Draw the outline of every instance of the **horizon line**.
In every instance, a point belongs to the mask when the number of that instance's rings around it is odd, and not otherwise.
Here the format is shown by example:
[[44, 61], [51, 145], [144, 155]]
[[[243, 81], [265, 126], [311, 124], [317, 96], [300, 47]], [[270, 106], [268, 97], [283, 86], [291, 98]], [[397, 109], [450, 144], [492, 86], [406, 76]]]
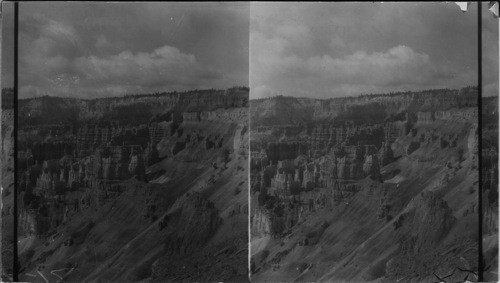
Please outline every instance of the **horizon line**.
[[[382, 93], [377, 93], [367, 94], [363, 93], [347, 96], [341, 96], [325, 98], [317, 97], [309, 97], [301, 96], [285, 95], [281, 94], [267, 97], [257, 98], [251, 98], [250, 101], [270, 99], [281, 97], [293, 98], [302, 99], [310, 99], [323, 100], [343, 98], [357, 98], [367, 96], [386, 96], [392, 94], [418, 93], [420, 92], [440, 90], [459, 90], [463, 89], [472, 88], [478, 89], [478, 85], [470, 85], [465, 87], [455, 88], [435, 88], [415, 90], [399, 91], [394, 91]], [[482, 96], [485, 97], [495, 97], [494, 93], [493, 95], [489, 96]]]
[[[181, 90], [161, 91], [145, 93], [131, 94], [129, 93], [121, 95], [109, 96], [91, 98], [87, 98], [70, 96], [62, 96], [45, 94], [45, 95], [36, 96], [23, 98], [19, 98], [18, 100], [26, 100], [44, 98], [48, 97], [70, 99], [88, 100], [107, 99], [112, 99], [130, 97], [142, 97], [160, 95], [165, 95], [177, 93], [178, 94], [193, 92], [200, 91], [224, 91], [234, 89], [246, 89], [250, 90], [249, 86], [234, 86], [227, 88], [207, 88], [199, 89]], [[4, 90], [13, 90], [13, 87], [6, 87], [2, 89], [2, 95]]]

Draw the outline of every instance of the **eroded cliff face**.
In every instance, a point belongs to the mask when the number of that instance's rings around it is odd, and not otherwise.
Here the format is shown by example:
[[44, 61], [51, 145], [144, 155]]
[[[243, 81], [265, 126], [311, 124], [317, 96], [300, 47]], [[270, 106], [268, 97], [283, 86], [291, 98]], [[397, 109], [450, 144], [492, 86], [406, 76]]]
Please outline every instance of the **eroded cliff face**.
[[[48, 96], [23, 100], [19, 101], [19, 113], [26, 113], [20, 119], [19, 123], [25, 125], [42, 125], [66, 123], [78, 123], [84, 121], [107, 121], [111, 120], [119, 121], [123, 124], [130, 124], [134, 125], [143, 124], [152, 118], [162, 116], [169, 116], [173, 111], [179, 113], [183, 111], [212, 111], [218, 108], [225, 108], [244, 107], [248, 106], [248, 88], [232, 88], [225, 90], [202, 90], [181, 92], [161, 93], [145, 95], [133, 95], [121, 97], [87, 100], [68, 98], [52, 97]], [[44, 115], [49, 112], [52, 115]]]
[[334, 98], [326, 100], [299, 98], [281, 96], [270, 99], [251, 100], [251, 119], [255, 126], [261, 126], [308, 123], [314, 121], [325, 121], [334, 122], [340, 118], [344, 120], [352, 120], [364, 125], [368, 121], [358, 120], [360, 111], [369, 114], [371, 121], [383, 121], [386, 116], [395, 115], [409, 109], [416, 109], [416, 111], [441, 111], [453, 108], [460, 108], [473, 107], [477, 105], [477, 88], [471, 87], [458, 90], [443, 89], [414, 92], [397, 93], [351, 97]]
[[[301, 113], [302, 124], [298, 122], [294, 126], [277, 125], [273, 128], [263, 111], [252, 112], [257, 118], [251, 126], [252, 161], [251, 176], [261, 181], [252, 183], [252, 280], [307, 281], [394, 281], [419, 282], [450, 274], [458, 281], [468, 275], [472, 279], [477, 268], [477, 249], [474, 245], [478, 230], [466, 227], [477, 227], [477, 112], [474, 108], [477, 94], [473, 87], [462, 90], [442, 90], [340, 99], [302, 101], [304, 107], [300, 108], [294, 103], [291, 111]], [[275, 112], [273, 101], [260, 100], [254, 102], [269, 113], [286, 113], [285, 104]]]
[[[245, 280], [247, 276], [246, 266], [248, 158], [248, 88], [235, 88], [227, 90], [211, 90], [105, 99], [88, 101], [46, 97], [22, 101], [20, 113], [33, 115], [20, 119], [22, 151], [26, 172], [22, 172], [23, 204], [22, 241], [26, 241], [21, 264], [27, 272], [35, 272], [34, 262], [44, 263], [50, 270], [61, 268], [61, 262], [77, 264], [83, 272], [69, 274], [68, 280], [81, 281], [89, 280], [134, 281], [149, 279], [160, 281], [187, 279], [203, 267], [212, 280]], [[48, 120], [35, 121], [33, 117], [47, 115], [46, 111], [54, 111], [65, 107], [72, 110], [73, 118], [63, 121], [64, 115], [57, 114]], [[46, 153], [43, 155], [32, 146], [40, 143]], [[217, 260], [204, 265], [203, 259], [208, 257]], [[190, 113], [196, 113], [193, 120]]]

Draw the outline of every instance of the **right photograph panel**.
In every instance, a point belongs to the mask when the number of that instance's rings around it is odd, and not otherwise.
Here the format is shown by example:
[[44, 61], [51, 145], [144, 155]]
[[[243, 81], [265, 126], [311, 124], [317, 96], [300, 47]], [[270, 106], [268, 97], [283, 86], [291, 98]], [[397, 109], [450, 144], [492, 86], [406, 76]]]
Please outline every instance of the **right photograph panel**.
[[[470, 5], [465, 12], [453, 3], [251, 3], [250, 40], [250, 76], [251, 220], [251, 282], [298, 282], [313, 281], [336, 282], [461, 282], [478, 280], [479, 230], [478, 199], [479, 186], [478, 125], [478, 31], [477, 4]], [[498, 227], [489, 226], [493, 235]]]

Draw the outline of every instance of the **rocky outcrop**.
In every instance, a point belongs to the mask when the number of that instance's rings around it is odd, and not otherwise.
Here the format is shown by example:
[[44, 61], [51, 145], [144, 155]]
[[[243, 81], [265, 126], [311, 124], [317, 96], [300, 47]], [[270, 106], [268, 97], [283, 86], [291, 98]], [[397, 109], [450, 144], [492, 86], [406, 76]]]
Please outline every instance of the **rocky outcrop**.
[[377, 150], [375, 146], [346, 146], [337, 149], [332, 152], [328, 162], [324, 163], [321, 170], [327, 172], [332, 172], [331, 177], [346, 180], [357, 180], [362, 179], [368, 176], [372, 176], [374, 178], [378, 178], [380, 173], [380, 165]]
[[159, 161], [159, 153], [157, 148], [157, 144], [154, 142], [150, 142], [148, 145], [148, 146], [145, 151], [144, 156], [145, 162], [147, 166], [153, 165]]
[[92, 160], [94, 164], [88, 164], [89, 169], [96, 168], [92, 175], [97, 177], [101, 176], [103, 180], [122, 180], [130, 177], [131, 176], [138, 175], [142, 176], [144, 171], [144, 159], [142, 149], [137, 146], [105, 146], [107, 147], [102, 147], [97, 151]]
[[146, 163], [145, 165], [143, 154], [140, 153], [133, 149], [129, 158], [130, 162], [129, 161], [128, 169], [129, 173], [133, 176], [137, 176], [138, 179], [143, 180], [145, 175], [145, 171]]
[[332, 125], [318, 125], [311, 130], [310, 137], [310, 146], [311, 150], [316, 151], [327, 150], [332, 147], [336, 144], [340, 144], [344, 141], [346, 137], [346, 133], [345, 129], [341, 127], [337, 128]]
[[186, 122], [197, 122], [201, 121], [200, 116], [200, 112], [184, 112], [182, 113], [183, 121]]
[[383, 127], [384, 137], [384, 142], [387, 143], [392, 144], [398, 138], [402, 136], [406, 135], [405, 128], [407, 121], [400, 121], [398, 122], [393, 122], [385, 123]]
[[252, 232], [253, 233], [260, 236], [271, 234], [271, 222], [272, 214], [269, 213], [264, 210], [256, 209], [254, 213], [251, 218]]
[[472, 108], [459, 109], [455, 109], [443, 111], [436, 111], [435, 114], [435, 119], [437, 120], [452, 121], [468, 121], [477, 119], [478, 115], [478, 113], [477, 108], [472, 107]]
[[363, 170], [365, 175], [377, 180], [380, 178], [380, 166], [378, 158], [379, 157], [375, 154], [370, 154], [372, 155], [368, 155], [365, 157], [365, 161], [363, 165]]
[[405, 151], [407, 155], [409, 155], [413, 153], [415, 151], [420, 148], [420, 142], [416, 141], [413, 141], [407, 146]]
[[[66, 259], [64, 255], [51, 256], [54, 249], [64, 248], [63, 242], [82, 252], [81, 264], [84, 269], [87, 255], [82, 244], [89, 232], [100, 239], [96, 244], [97, 256], [104, 260], [122, 248], [126, 239], [132, 245], [139, 245], [140, 256], [144, 261], [150, 277], [163, 281], [172, 279], [171, 274], [178, 271], [189, 276], [199, 269], [198, 263], [208, 253], [219, 260], [214, 264], [205, 264], [211, 273], [219, 273], [210, 279], [230, 281], [238, 276], [247, 279], [245, 250], [248, 246], [243, 202], [246, 194], [240, 192], [245, 186], [245, 170], [248, 146], [248, 87], [225, 90], [208, 90], [84, 100], [53, 97], [41, 97], [20, 101], [20, 137], [22, 166], [19, 180], [26, 194], [26, 202], [20, 206], [25, 209], [23, 231], [35, 233], [43, 239], [30, 246], [48, 259], [47, 263]], [[108, 270], [94, 271], [108, 274], [98, 278], [114, 281], [130, 281], [146, 279], [132, 265], [125, 274]], [[100, 228], [91, 230], [94, 224], [87, 227], [86, 214], [93, 214], [96, 227], [102, 227], [109, 220], [120, 224], [103, 234]], [[182, 122], [182, 113], [197, 113], [197, 119], [203, 113], [203, 119]], [[184, 192], [203, 189], [203, 194], [193, 194], [180, 198], [172, 209], [172, 205]], [[149, 175], [165, 181], [147, 184], [145, 173], [147, 166]], [[34, 141], [42, 141], [41, 150], [33, 152]], [[56, 241], [47, 241], [51, 246], [42, 244], [54, 232]], [[72, 281], [83, 281], [88, 274], [79, 274]], [[155, 239], [144, 245], [136, 239]], [[106, 238], [114, 238], [113, 245], [105, 245]], [[163, 190], [166, 181], [174, 190]], [[235, 259], [239, 259], [237, 267], [231, 266]], [[243, 179], [233, 183], [235, 175]], [[140, 215], [141, 211], [148, 219], [147, 223]], [[194, 181], [204, 182], [201, 188]], [[152, 263], [161, 257], [153, 269]], [[179, 264], [180, 268], [172, 268], [172, 264]], [[120, 237], [108, 236], [116, 232]], [[199, 179], [211, 175], [209, 180]], [[150, 201], [142, 207], [144, 199]], [[150, 259], [151, 252], [157, 253]], [[161, 218], [169, 210], [167, 217]]]
[[162, 140], [163, 138], [168, 137], [170, 132], [171, 122], [162, 122], [158, 123], [154, 122], [150, 123], [148, 127], [150, 135], [150, 141], [156, 144]]
[[423, 124], [427, 124], [431, 123], [435, 121], [468, 121], [472, 120], [477, 119], [477, 108], [470, 107], [472, 108], [467, 108], [446, 110], [442, 110], [427, 112], [417, 112], [417, 119], [419, 123]]
[[203, 246], [215, 232], [222, 221], [213, 203], [197, 193], [193, 193], [179, 198], [172, 207], [173, 212], [166, 216], [168, 220], [163, 221], [163, 226], [159, 229], [167, 229], [175, 232], [175, 239], [166, 239], [165, 244], [165, 252], [168, 254], [176, 253], [181, 255], [190, 253]]
[[452, 210], [444, 200], [436, 194], [432, 192], [422, 192], [416, 200], [415, 211], [413, 217], [410, 221], [411, 233], [412, 236], [418, 236], [417, 240], [412, 248], [415, 253], [423, 252], [425, 250], [433, 246], [445, 236], [455, 221]]
[[361, 190], [361, 186], [358, 184], [350, 182], [342, 181], [335, 181], [331, 186], [333, 193], [333, 200], [335, 204], [342, 204], [350, 201], [354, 196], [357, 192]]
[[46, 96], [21, 100], [19, 101], [20, 113], [26, 113], [20, 120], [19, 125], [34, 125], [51, 123], [56, 124], [67, 123], [70, 116], [69, 121], [74, 121], [119, 120], [123, 123], [136, 125], [147, 122], [152, 116], [164, 114], [168, 111], [175, 110], [180, 112], [209, 111], [221, 108], [248, 107], [248, 95], [249, 89], [244, 87], [237, 87], [224, 90], [204, 90], [136, 95], [129, 95], [122, 97], [115, 97], [107, 99], [87, 100], [82, 100], [71, 98], [63, 98]]
[[[478, 258], [464, 258], [465, 254], [463, 251], [467, 249], [471, 249], [470, 243], [457, 241], [447, 248], [439, 243], [447, 236], [456, 220], [451, 209], [443, 199], [434, 193], [430, 192], [423, 192], [415, 198], [413, 210], [400, 215], [393, 223], [394, 229], [400, 230], [404, 235], [400, 243], [400, 250], [398, 255], [387, 262], [386, 269], [386, 276], [390, 278], [396, 278], [410, 274], [414, 276], [425, 274], [429, 274], [429, 268], [434, 268], [438, 266], [449, 269], [449, 274], [458, 265], [468, 264], [471, 262], [476, 262]], [[457, 261], [453, 256], [450, 256], [451, 261], [446, 265], [435, 260], [451, 250], [462, 253], [461, 259]]]
[[[466, 228], [475, 223], [474, 179], [477, 175], [473, 149], [477, 139], [476, 120], [472, 104], [477, 98], [475, 87], [462, 91], [445, 89], [321, 100], [317, 99], [273, 98], [254, 101], [259, 106], [252, 110], [251, 176], [263, 176], [257, 206], [252, 223], [253, 237], [259, 237], [269, 234], [278, 238], [254, 254], [255, 278], [264, 279], [272, 270], [284, 277], [296, 269], [288, 266], [297, 263], [297, 251], [291, 257], [285, 254], [290, 250], [317, 243], [311, 250], [332, 246], [332, 253], [313, 255], [304, 260], [297, 273], [288, 279], [302, 281], [316, 280], [325, 281], [426, 281], [434, 279], [432, 270], [439, 274], [451, 274], [456, 266], [474, 270], [476, 250], [470, 244], [477, 241], [477, 236]], [[278, 158], [275, 150], [269, 150], [271, 145], [292, 143], [307, 145], [307, 150], [301, 155], [290, 154], [295, 160], [291, 169], [287, 166], [290, 158], [287, 153], [296, 151], [282, 149]], [[277, 166], [268, 183], [265, 175], [253, 171], [262, 170], [262, 163], [267, 156]], [[326, 218], [336, 227], [328, 230], [318, 239], [310, 237]], [[330, 260], [328, 274], [322, 277], [311, 266]], [[276, 256], [271, 259], [259, 259], [265, 250]], [[487, 219], [494, 224], [494, 212], [490, 210]], [[440, 183], [440, 174], [450, 176], [445, 183]], [[483, 180], [495, 179], [491, 172], [483, 176]], [[451, 280], [458, 281], [466, 276], [462, 273]], [[455, 243], [450, 232], [459, 235]], [[387, 182], [382, 182], [381, 169]], [[493, 203], [498, 198], [491, 194]], [[488, 231], [492, 231], [496, 228], [493, 224]], [[296, 181], [300, 185], [292, 190]], [[497, 248], [491, 244], [491, 252]], [[260, 185], [253, 183], [254, 189]]]
[[76, 135], [76, 152], [79, 157], [84, 157], [89, 155], [100, 146], [109, 142], [112, 137], [122, 133], [123, 128], [115, 125], [103, 126], [86, 124], [79, 128]]
[[217, 210], [212, 202], [195, 193], [191, 195], [179, 198], [173, 206], [173, 211], [164, 217], [160, 222], [159, 229], [165, 231], [167, 235], [164, 241], [164, 249], [163, 256], [158, 259], [152, 266], [152, 271], [153, 279], [162, 281], [176, 273], [175, 261], [171, 260], [181, 256], [186, 259], [206, 245], [222, 222]]
[[394, 161], [394, 154], [390, 144], [388, 142], [383, 144], [380, 150], [380, 158], [379, 158], [381, 167], [382, 166], [384, 166]]
[[[329, 180], [358, 180], [369, 176], [374, 179], [380, 179], [380, 165], [378, 152], [375, 146], [346, 146], [336, 148], [328, 155], [324, 156], [319, 163], [309, 162], [307, 157], [303, 155], [296, 158], [292, 163], [290, 158], [278, 161], [278, 170], [273, 174], [277, 174], [271, 178], [275, 183], [267, 184], [273, 186], [278, 190], [285, 189], [286, 192], [291, 185], [286, 183], [289, 181], [298, 182], [302, 188], [325, 187]], [[261, 165], [256, 168], [266, 168]]]
[[213, 111], [201, 111], [199, 118], [201, 121], [212, 121], [230, 123], [247, 123], [246, 119], [248, 118], [248, 108], [236, 108], [224, 109], [220, 108]]
[[338, 158], [337, 161], [337, 176], [339, 179], [350, 180], [357, 179], [361, 179], [363, 176], [363, 171], [362, 164], [363, 163], [354, 161], [345, 156], [344, 157]]
[[376, 147], [380, 147], [383, 140], [387, 138], [391, 139], [400, 135], [399, 129], [386, 125], [381, 124], [371, 125], [361, 125], [357, 126], [351, 125], [344, 125], [339, 127], [335, 127], [332, 125], [325, 125], [321, 124], [307, 130], [310, 132], [309, 145], [313, 156], [318, 156], [327, 152], [335, 146], [342, 145], [348, 146], [363, 145], [375, 145]]
[[417, 112], [417, 121], [420, 123], [424, 124], [428, 124], [434, 122], [435, 118], [434, 116], [434, 112], [419, 112], [421, 111]]
[[[291, 124], [291, 121], [304, 124], [316, 121], [354, 120], [358, 120], [360, 124], [367, 124], [380, 123], [372, 117], [381, 116], [377, 114], [387, 115], [396, 114], [411, 107], [417, 111], [430, 113], [432, 111], [445, 109], [471, 107], [477, 106], [477, 88], [473, 87], [468, 87], [459, 90], [443, 89], [430, 90], [415, 92], [403, 92], [387, 94], [374, 94], [355, 97], [344, 97], [325, 100], [299, 98], [281, 97], [277, 97], [266, 99], [252, 100], [251, 115], [251, 119], [259, 126]], [[364, 121], [359, 120], [361, 111], [363, 113], [369, 113], [372, 118]], [[292, 118], [291, 113], [298, 114]], [[426, 119], [431, 119], [429, 115]]]

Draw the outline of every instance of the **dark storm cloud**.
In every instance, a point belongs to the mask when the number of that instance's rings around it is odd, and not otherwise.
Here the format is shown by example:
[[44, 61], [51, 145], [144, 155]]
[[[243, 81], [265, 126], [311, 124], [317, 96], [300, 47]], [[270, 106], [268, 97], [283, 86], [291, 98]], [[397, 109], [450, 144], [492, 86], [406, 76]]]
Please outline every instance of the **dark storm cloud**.
[[462, 13], [456, 4], [434, 3], [252, 3], [250, 28], [251, 96], [255, 98], [279, 94], [314, 97], [328, 97], [445, 87], [456, 88], [477, 84], [477, 22], [475, 5], [470, 5], [468, 13]]
[[249, 4], [243, 3], [86, 3], [20, 3], [20, 96], [24, 97], [48, 94], [62, 96], [94, 97], [198, 88], [225, 88], [237, 85], [248, 85], [248, 54]]

